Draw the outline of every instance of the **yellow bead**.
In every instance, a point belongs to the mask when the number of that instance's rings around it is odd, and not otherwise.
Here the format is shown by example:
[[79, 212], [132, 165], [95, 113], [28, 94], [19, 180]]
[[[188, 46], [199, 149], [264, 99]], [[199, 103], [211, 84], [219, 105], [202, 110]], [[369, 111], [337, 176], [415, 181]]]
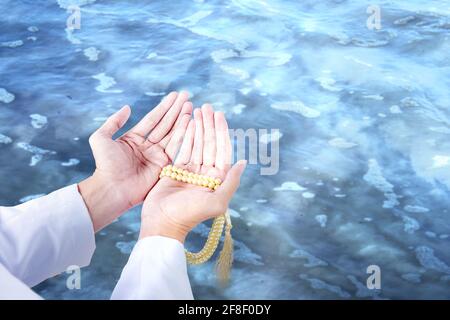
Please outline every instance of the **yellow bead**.
[[171, 170], [172, 169], [172, 165], [168, 165], [165, 167], [167, 170]]
[[215, 184], [220, 185], [222, 181], [218, 178], [214, 180]]
[[193, 178], [198, 179], [199, 179], [199, 175], [194, 173]]
[[182, 176], [182, 182], [186, 183], [188, 178], [186, 176]]
[[182, 174], [186, 176], [190, 175], [189, 174], [189, 171], [185, 170], [183, 170]]
[[190, 177], [187, 178], [187, 183], [192, 184], [193, 183], [193, 179]]
[[172, 179], [176, 179], [177, 175], [174, 171], [173, 174], [172, 172], [170, 176]]
[[160, 179], [164, 177], [164, 174], [162, 172], [159, 176]]
[[213, 189], [216, 190], [218, 189], [219, 185], [215, 185]]
[[194, 175], [194, 173], [193, 172], [189, 172], [188, 175], [191, 179]]
[[182, 179], [182, 175], [178, 174], [176, 177], [177, 182], [178, 181], [181, 181]]
[[202, 186], [207, 187], [209, 183], [208, 182], [207, 180], [202, 180]]
[[208, 186], [210, 189], [214, 189], [215, 185], [213, 182], [209, 182]]
[[193, 185], [197, 185], [198, 181], [197, 179], [193, 178], [192, 177], [191, 182]]
[[208, 177], [208, 179], [209, 181], [214, 183], [215, 180], [214, 177]]

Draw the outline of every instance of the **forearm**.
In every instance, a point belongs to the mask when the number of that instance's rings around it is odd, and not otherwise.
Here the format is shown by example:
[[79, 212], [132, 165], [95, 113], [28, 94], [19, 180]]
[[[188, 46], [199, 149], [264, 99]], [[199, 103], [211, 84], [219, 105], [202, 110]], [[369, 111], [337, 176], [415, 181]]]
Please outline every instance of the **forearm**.
[[95, 241], [92, 223], [83, 200], [78, 192], [76, 185], [72, 185], [45, 196], [14, 207], [0, 207], [0, 262], [15, 276], [30, 286], [33, 286], [46, 279], [65, 270], [70, 265], [85, 266], [89, 263], [95, 248]]
[[111, 299], [154, 299], [158, 300], [171, 299], [193, 299], [192, 292], [187, 272], [186, 260], [183, 245], [177, 240], [159, 236], [151, 236], [139, 240], [130, 256], [129, 260], [122, 273], [118, 283], [115, 288], [112, 295]]
[[78, 184], [78, 189], [85, 203], [92, 221], [95, 233], [96, 232], [108, 225], [121, 215], [123, 213], [132, 207], [132, 204], [128, 202], [118, 188], [96, 171], [93, 175]]

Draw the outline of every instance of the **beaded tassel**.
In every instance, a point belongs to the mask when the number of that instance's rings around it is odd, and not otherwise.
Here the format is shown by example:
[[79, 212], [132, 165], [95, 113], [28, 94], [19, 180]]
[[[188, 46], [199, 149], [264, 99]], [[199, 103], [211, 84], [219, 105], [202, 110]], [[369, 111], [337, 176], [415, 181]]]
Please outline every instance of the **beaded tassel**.
[[[212, 225], [205, 244], [203, 248], [198, 253], [192, 253], [185, 249], [186, 258], [189, 264], [200, 264], [206, 262], [211, 258], [218, 246], [224, 227], [225, 228], [224, 244], [216, 264], [216, 270], [219, 281], [223, 285], [227, 285], [233, 260], [233, 240], [231, 234], [232, 225], [230, 216], [228, 212], [224, 214], [215, 218]], [[159, 178], [168, 177], [174, 180], [204, 187], [215, 190], [219, 187], [222, 181], [220, 179], [193, 173], [171, 165], [169, 165], [164, 167]]]

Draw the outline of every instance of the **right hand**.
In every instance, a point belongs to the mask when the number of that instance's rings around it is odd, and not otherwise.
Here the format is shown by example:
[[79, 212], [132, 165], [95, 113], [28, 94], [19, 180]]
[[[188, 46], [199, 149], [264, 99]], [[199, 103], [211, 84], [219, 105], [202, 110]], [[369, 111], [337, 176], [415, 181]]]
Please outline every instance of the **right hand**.
[[203, 105], [201, 112], [198, 108], [194, 112], [194, 120], [189, 123], [184, 140], [174, 166], [196, 173], [219, 178], [223, 181], [220, 187], [215, 192], [207, 188], [177, 181], [167, 177], [161, 178], [145, 199], [142, 211], [142, 218], [140, 238], [159, 235], [173, 238], [183, 243], [189, 231], [203, 221], [224, 214], [233, 195], [239, 186], [241, 177], [246, 165], [246, 161], [240, 161], [232, 167], [230, 167], [232, 150], [227, 123], [222, 112], [214, 112], [210, 105]]

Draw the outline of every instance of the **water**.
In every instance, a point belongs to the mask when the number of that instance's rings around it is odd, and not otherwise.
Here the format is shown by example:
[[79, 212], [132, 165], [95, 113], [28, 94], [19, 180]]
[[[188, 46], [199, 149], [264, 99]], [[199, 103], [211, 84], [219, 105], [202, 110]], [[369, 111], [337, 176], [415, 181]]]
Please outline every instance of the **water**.
[[[230, 286], [226, 289], [216, 287], [211, 263], [189, 269], [194, 296], [201, 299], [224, 298], [288, 298], [292, 299], [331, 298], [450, 298], [450, 218], [450, 138], [450, 1], [378, 1], [381, 11], [381, 30], [369, 30], [366, 25], [368, 1], [176, 1], [73, 1], [81, 6], [81, 30], [66, 32], [67, 1], [26, 1], [0, 0], [0, 71], [0, 200], [3, 205], [12, 205], [83, 179], [94, 169], [87, 139], [106, 117], [126, 103], [134, 108], [128, 128], [171, 90], [190, 90], [196, 107], [207, 101], [225, 112], [232, 128], [280, 128], [280, 169], [277, 175], [261, 177], [258, 165], [250, 166], [232, 203], [236, 257]], [[65, 284], [68, 275], [62, 274], [35, 287], [44, 298], [108, 299], [136, 239], [139, 226], [139, 208], [135, 208], [97, 235], [97, 249], [90, 267], [82, 269], [82, 290], [68, 291]], [[381, 290], [369, 290], [366, 286], [368, 265], [379, 265], [382, 275]], [[189, 247], [198, 247], [205, 239], [207, 228], [202, 224], [189, 238]]]

